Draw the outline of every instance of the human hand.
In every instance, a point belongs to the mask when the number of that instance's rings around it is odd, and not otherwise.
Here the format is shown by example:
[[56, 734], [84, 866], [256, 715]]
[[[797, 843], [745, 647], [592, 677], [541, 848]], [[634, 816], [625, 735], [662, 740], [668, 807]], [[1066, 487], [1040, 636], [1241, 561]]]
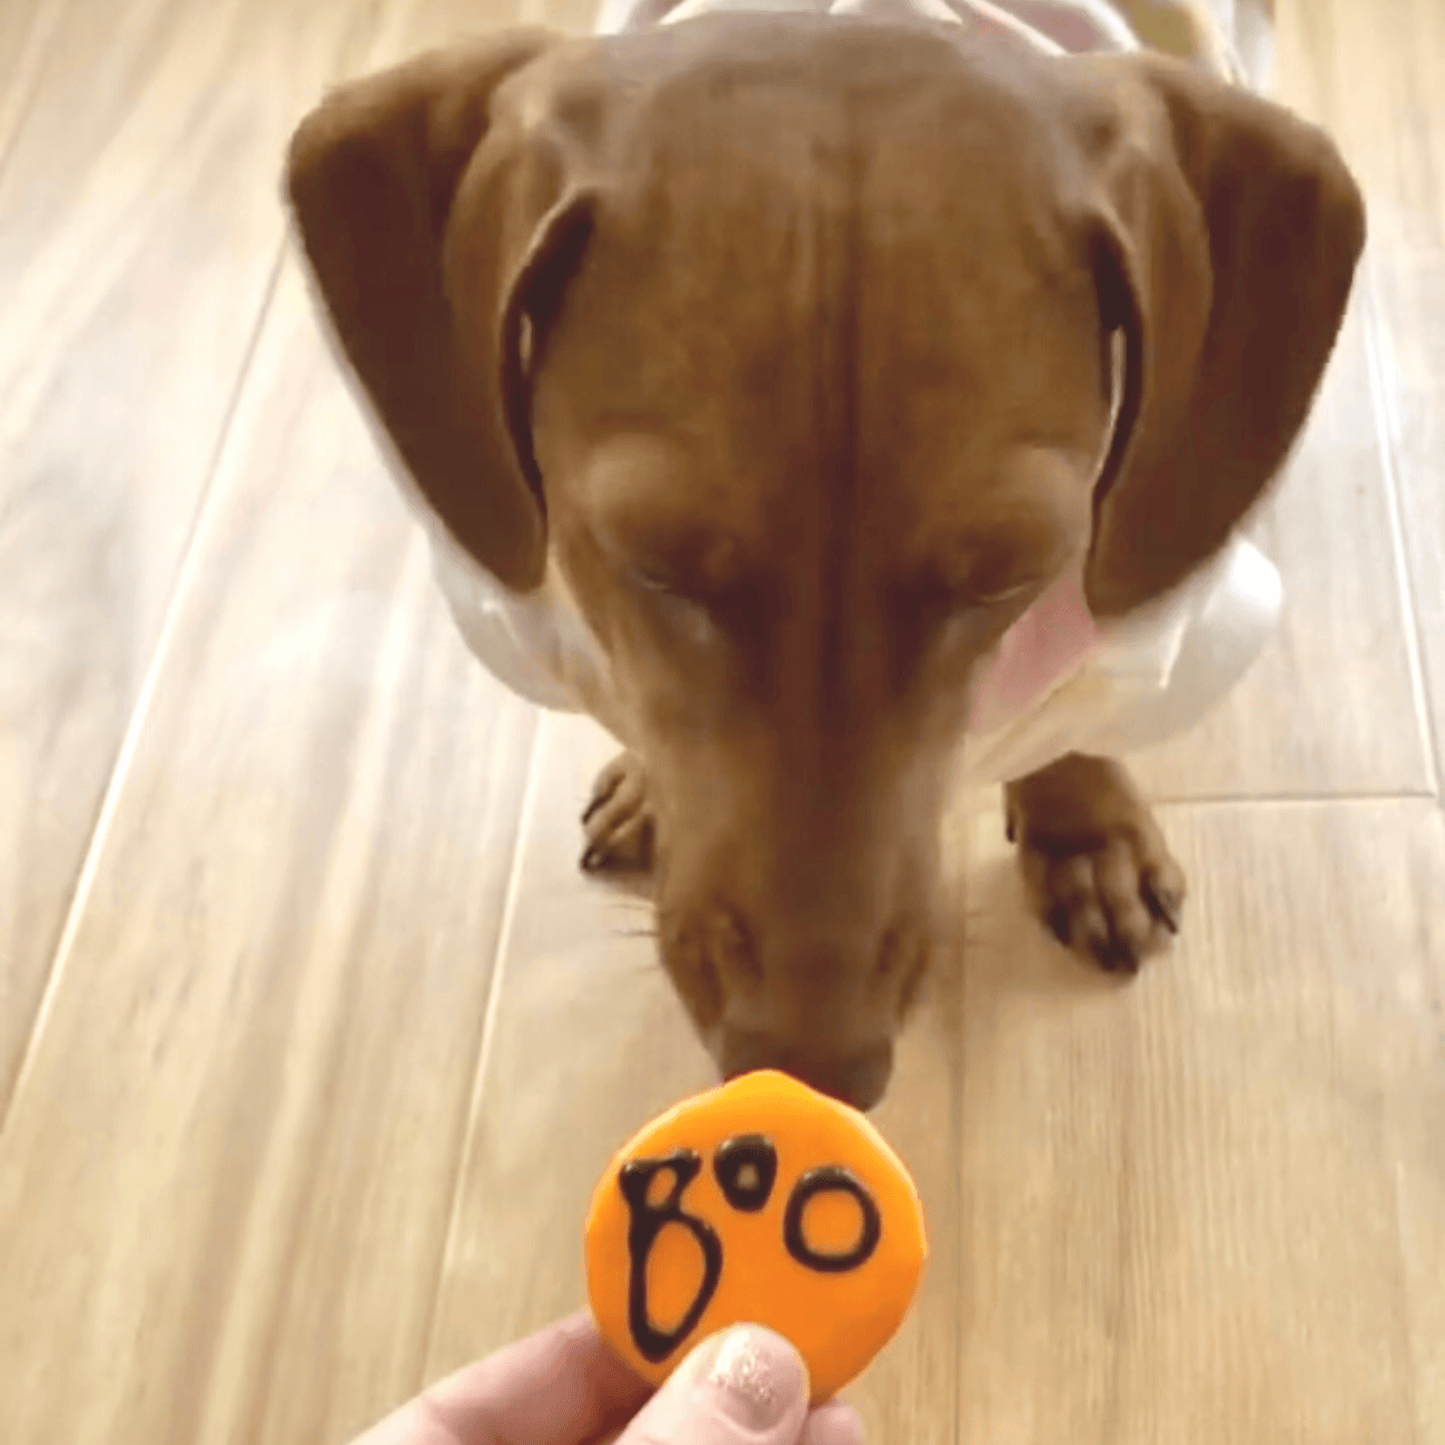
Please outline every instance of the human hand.
[[698, 1345], [655, 1394], [606, 1349], [589, 1315], [581, 1314], [550, 1326], [442, 1380], [356, 1440], [352, 1445], [594, 1445], [621, 1429], [615, 1445], [862, 1445], [861, 1425], [854, 1411], [838, 1401], [809, 1411], [807, 1374], [798, 1354], [783, 1338], [755, 1326], [737, 1327]]

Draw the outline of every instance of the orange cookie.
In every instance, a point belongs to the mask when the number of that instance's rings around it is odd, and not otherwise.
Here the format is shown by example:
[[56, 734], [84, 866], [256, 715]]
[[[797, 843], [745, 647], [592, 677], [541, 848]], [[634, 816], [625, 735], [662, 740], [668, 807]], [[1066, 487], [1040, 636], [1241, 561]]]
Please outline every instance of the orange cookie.
[[790, 1339], [808, 1363], [815, 1403], [826, 1400], [860, 1373], [898, 1328], [909, 1308], [927, 1252], [922, 1211], [915, 1186], [901, 1161], [863, 1115], [778, 1072], [760, 1070], [681, 1103], [642, 1130], [614, 1158], [594, 1192], [585, 1232], [590, 1305], [601, 1332], [616, 1352], [647, 1380], [659, 1384], [697, 1341], [734, 1323], [761, 1323]]

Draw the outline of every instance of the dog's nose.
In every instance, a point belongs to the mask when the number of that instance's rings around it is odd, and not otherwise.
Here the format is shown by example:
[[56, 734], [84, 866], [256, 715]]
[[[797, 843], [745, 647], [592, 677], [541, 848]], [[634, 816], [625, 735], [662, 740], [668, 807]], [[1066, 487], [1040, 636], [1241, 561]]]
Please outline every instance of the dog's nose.
[[788, 1040], [761, 1033], [725, 1030], [722, 1036], [719, 1063], [726, 1080], [759, 1069], [775, 1069], [788, 1074], [815, 1089], [865, 1112], [880, 1102], [890, 1079], [893, 1065], [893, 1045], [885, 1039], [859, 1051], [834, 1053], [800, 1046]]

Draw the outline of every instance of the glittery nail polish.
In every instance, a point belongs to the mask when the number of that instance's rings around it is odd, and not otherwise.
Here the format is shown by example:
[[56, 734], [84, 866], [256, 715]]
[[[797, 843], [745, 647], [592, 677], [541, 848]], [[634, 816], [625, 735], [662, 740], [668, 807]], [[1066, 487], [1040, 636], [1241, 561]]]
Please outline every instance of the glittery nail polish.
[[779, 1423], [808, 1392], [807, 1374], [796, 1351], [780, 1336], [755, 1326], [740, 1326], [726, 1333], [705, 1375], [705, 1383], [720, 1393], [720, 1405], [731, 1417], [752, 1430], [765, 1430]]

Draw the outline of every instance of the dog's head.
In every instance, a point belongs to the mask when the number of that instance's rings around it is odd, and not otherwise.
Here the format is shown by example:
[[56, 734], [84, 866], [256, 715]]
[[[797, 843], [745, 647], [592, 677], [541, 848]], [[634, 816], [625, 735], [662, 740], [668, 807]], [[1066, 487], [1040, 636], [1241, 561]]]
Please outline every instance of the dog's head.
[[972, 680], [1010, 626], [1065, 569], [1080, 568], [1093, 613], [1117, 616], [1170, 589], [1218, 549], [1285, 458], [1331, 351], [1364, 235], [1360, 196], [1329, 142], [1276, 107], [1157, 59], [1055, 59], [979, 50], [947, 28], [740, 14], [598, 42], [522, 33], [412, 64], [337, 92], [298, 131], [289, 182], [308, 254], [340, 340], [392, 445], [453, 537], [509, 588], [531, 590], [554, 558], [609, 660], [624, 740], [645, 758], [657, 811], [663, 958], [724, 1071], [774, 1064], [866, 1106], [883, 1091], [894, 1036], [928, 962], [942, 783], [969, 714]]

